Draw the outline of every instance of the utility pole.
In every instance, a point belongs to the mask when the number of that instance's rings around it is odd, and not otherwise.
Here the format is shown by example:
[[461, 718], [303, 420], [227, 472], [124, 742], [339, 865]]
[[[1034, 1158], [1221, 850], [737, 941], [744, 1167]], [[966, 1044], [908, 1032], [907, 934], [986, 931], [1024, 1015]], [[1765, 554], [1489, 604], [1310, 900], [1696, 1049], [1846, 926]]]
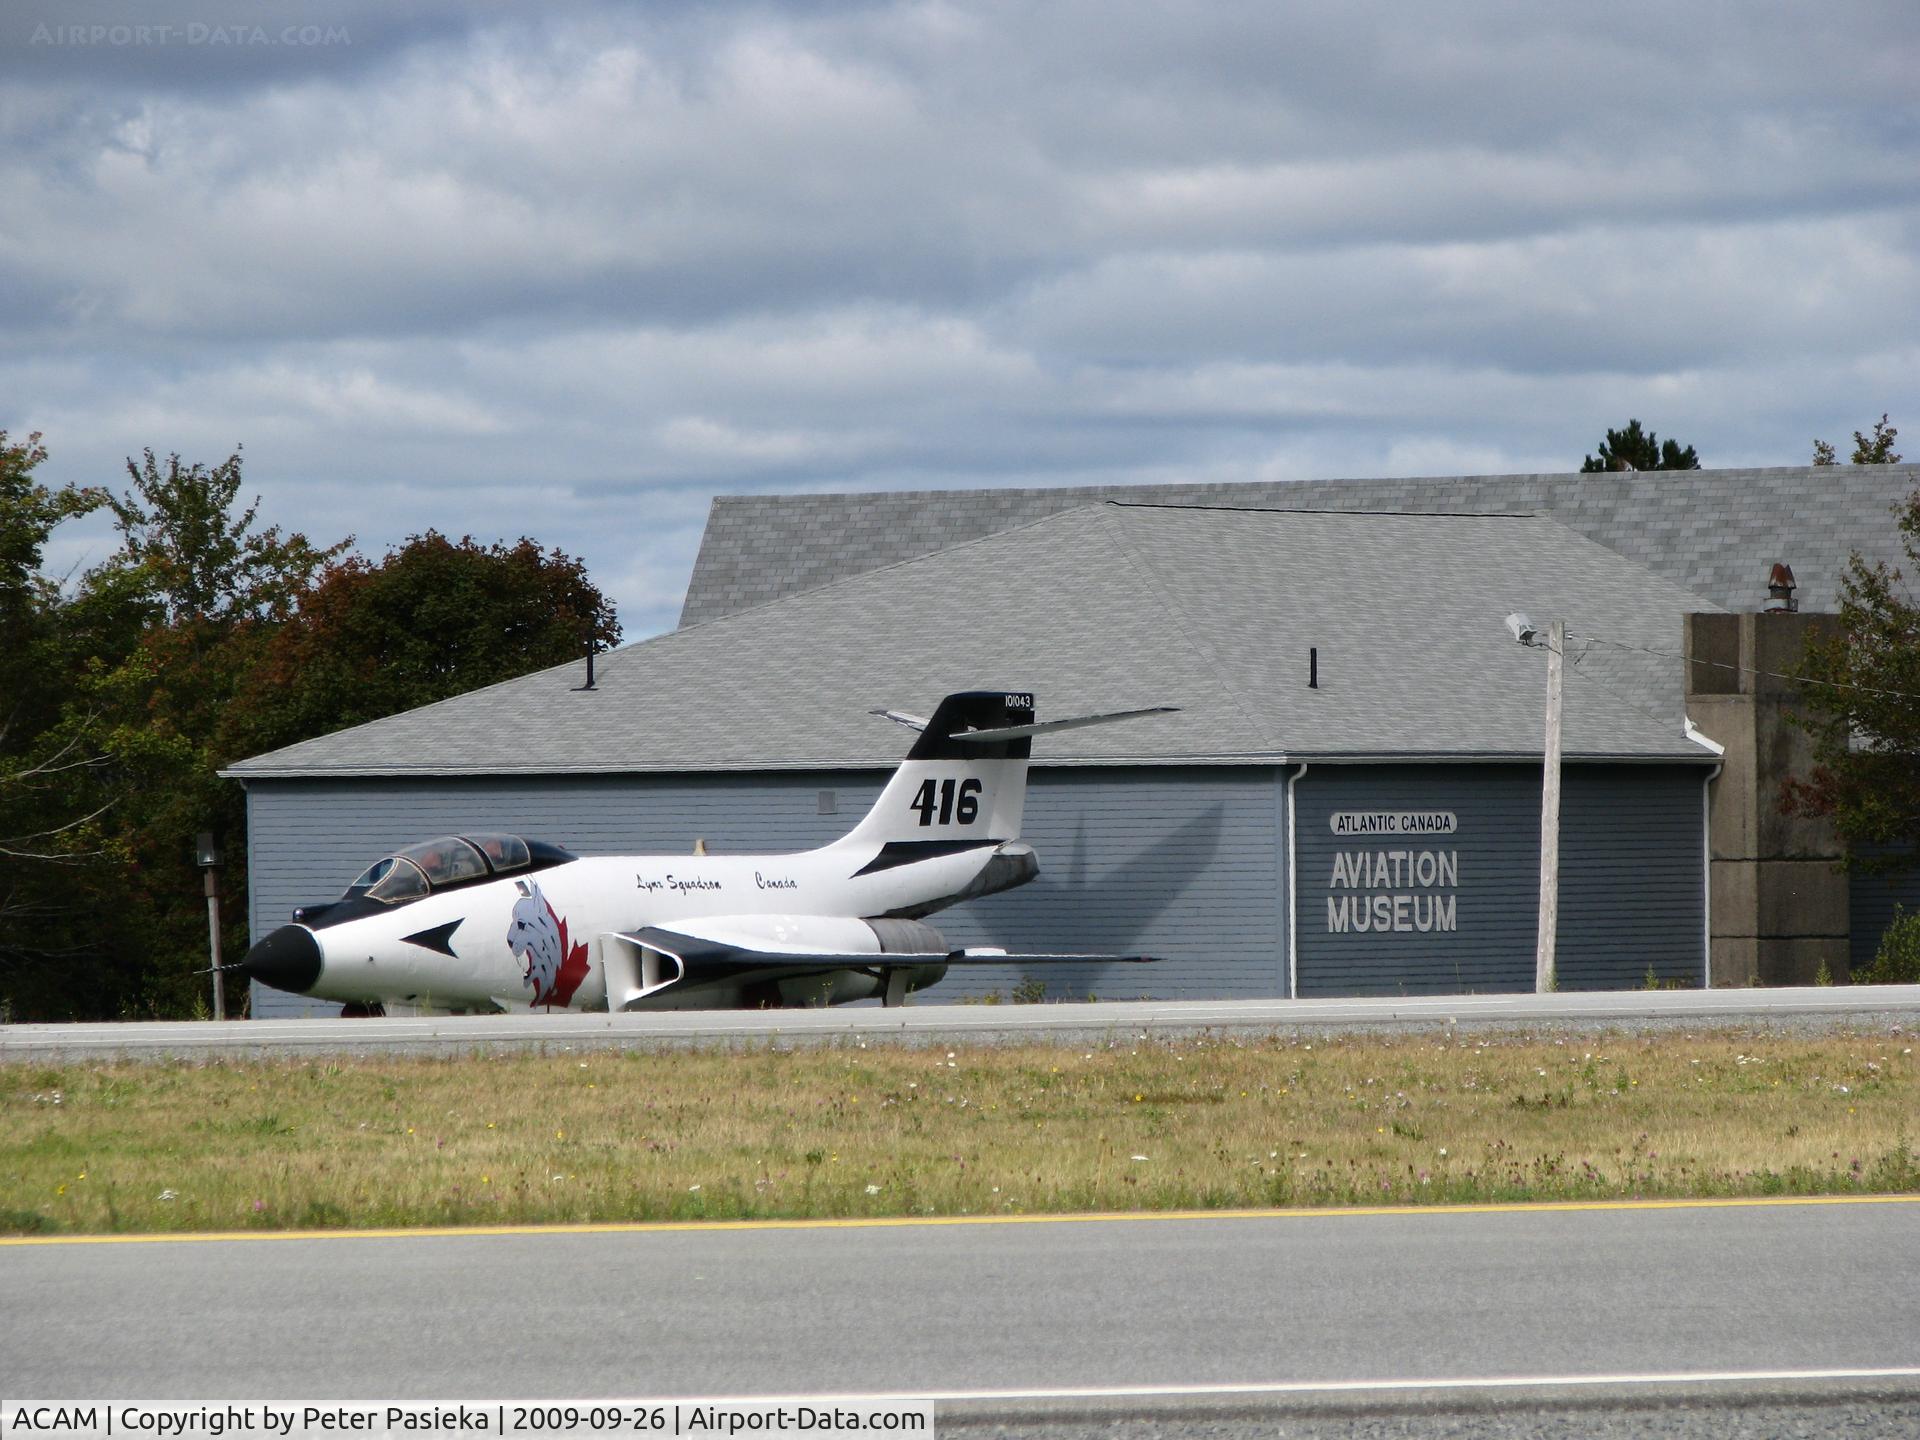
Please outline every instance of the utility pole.
[[204, 872], [204, 891], [208, 907], [214, 1020], [222, 1022], [225, 1018], [223, 975], [221, 968], [220, 901], [218, 870], [222, 857], [216, 838], [211, 832], [201, 832], [197, 838], [196, 860]]
[[1558, 849], [1561, 782], [1563, 665], [1566, 636], [1565, 620], [1555, 619], [1550, 626], [1548, 641], [1548, 683], [1543, 771], [1540, 852], [1540, 880], [1536, 964], [1536, 993], [1547, 993], [1557, 988], [1555, 965], [1558, 893]]

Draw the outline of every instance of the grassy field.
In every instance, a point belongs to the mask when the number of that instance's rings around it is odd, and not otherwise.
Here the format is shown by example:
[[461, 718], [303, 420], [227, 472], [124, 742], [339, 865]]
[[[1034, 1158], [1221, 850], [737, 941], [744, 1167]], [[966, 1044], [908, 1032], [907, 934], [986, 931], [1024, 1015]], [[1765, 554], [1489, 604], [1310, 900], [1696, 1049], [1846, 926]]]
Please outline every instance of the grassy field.
[[1370, 1037], [1081, 1046], [485, 1057], [456, 1060], [348, 1059], [236, 1064], [0, 1065], [0, 1231], [19, 1233], [987, 1213], [1920, 1191], [1912, 1127], [1920, 1117], [1920, 1077], [1910, 1035], [1892, 1031], [1791, 1038], [1734, 1032], [1562, 1038]]

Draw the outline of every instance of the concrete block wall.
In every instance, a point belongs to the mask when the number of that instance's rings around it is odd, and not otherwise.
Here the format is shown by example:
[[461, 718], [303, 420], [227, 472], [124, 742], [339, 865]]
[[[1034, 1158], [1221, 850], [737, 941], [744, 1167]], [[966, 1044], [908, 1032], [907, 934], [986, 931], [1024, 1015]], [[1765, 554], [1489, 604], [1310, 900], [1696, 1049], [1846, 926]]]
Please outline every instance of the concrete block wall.
[[1837, 983], [1850, 977], [1849, 880], [1839, 866], [1843, 851], [1831, 822], [1785, 814], [1778, 803], [1784, 778], [1805, 774], [1812, 764], [1811, 739], [1787, 718], [1798, 697], [1787, 676], [1796, 670], [1810, 635], [1830, 633], [1839, 617], [1828, 614], [1692, 614], [1685, 617], [1688, 716], [1701, 731], [1726, 748], [1722, 773], [1712, 786], [1709, 809], [1712, 971], [1716, 985], [1810, 984], [1823, 966]]

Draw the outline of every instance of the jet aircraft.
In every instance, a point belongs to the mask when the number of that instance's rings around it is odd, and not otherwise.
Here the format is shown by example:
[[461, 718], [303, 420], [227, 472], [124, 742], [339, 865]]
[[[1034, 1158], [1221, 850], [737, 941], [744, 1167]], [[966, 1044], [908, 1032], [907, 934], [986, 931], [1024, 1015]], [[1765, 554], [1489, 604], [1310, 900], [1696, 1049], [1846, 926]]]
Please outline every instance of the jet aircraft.
[[1019, 839], [1032, 737], [1050, 732], [1176, 710], [1166, 705], [1036, 724], [1032, 694], [994, 691], [950, 694], [928, 720], [894, 711], [873, 711], [920, 733], [868, 814], [844, 837], [819, 849], [791, 854], [579, 857], [561, 848], [509, 834], [451, 835], [406, 848], [374, 863], [335, 901], [302, 907], [230, 968], [273, 987], [341, 1003], [349, 1014], [509, 1010], [632, 1010], [817, 1005], [878, 997], [888, 1006], [939, 980], [951, 965], [1150, 960], [1148, 956], [1010, 953], [994, 948], [952, 949], [924, 917], [960, 902], [1026, 884], [1039, 873], [1033, 849]]

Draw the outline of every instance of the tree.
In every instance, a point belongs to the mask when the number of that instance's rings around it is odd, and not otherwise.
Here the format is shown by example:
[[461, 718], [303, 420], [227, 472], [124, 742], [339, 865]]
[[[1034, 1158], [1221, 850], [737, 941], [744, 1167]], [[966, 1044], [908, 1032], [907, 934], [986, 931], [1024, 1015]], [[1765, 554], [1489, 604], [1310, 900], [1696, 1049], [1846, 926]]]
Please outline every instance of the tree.
[[[258, 522], [259, 501], [241, 504], [241, 454], [211, 467], [143, 452], [123, 493], [36, 485], [31, 472], [46, 456], [36, 436], [17, 446], [0, 434], [0, 755], [0, 1012], [22, 1019], [182, 1015], [205, 1008], [206, 913], [190, 845], [198, 830], [219, 832], [228, 855], [225, 945], [236, 954], [245, 939], [244, 797], [216, 772], [234, 760], [577, 657], [587, 643], [619, 639], [611, 604], [588, 580], [582, 562], [524, 539], [511, 547], [420, 535], [376, 565]], [[62, 519], [107, 506], [121, 541], [115, 554], [69, 587], [41, 574], [45, 538]]]
[[48, 456], [37, 431], [17, 445], [0, 429], [0, 756], [23, 754], [57, 714], [60, 672], [51, 666], [47, 646], [63, 601], [58, 585], [42, 573], [44, 547], [54, 528], [64, 521], [96, 510], [108, 500], [103, 491], [66, 485], [54, 490], [34, 480], [34, 471]]
[[59, 523], [97, 509], [107, 501], [103, 491], [68, 484], [53, 489], [35, 480], [34, 470], [48, 458], [38, 432], [17, 444], [0, 430], [0, 1013], [41, 1013], [29, 977], [72, 966], [92, 937], [75, 922], [74, 895], [88, 887], [87, 864], [98, 857], [99, 806], [85, 798], [87, 774], [104, 760], [57, 730], [72, 689], [72, 672], [62, 645], [68, 602], [59, 585], [43, 573], [44, 546]]
[[433, 530], [404, 542], [376, 565], [354, 556], [334, 563], [267, 647], [246, 695], [229, 710], [219, 741], [229, 761], [392, 714], [581, 657], [589, 641], [603, 647], [617, 643], [620, 633], [611, 602], [590, 581], [582, 561], [523, 538], [513, 545], [482, 545], [469, 535], [456, 542]]
[[1597, 455], [1587, 455], [1581, 467], [1581, 473], [1597, 473], [1628, 470], [1692, 470], [1701, 468], [1695, 449], [1690, 445], [1682, 449], [1672, 438], [1660, 443], [1656, 433], [1643, 430], [1638, 419], [1630, 419], [1626, 428], [1618, 430], [1609, 429]]
[[[1920, 842], [1920, 691], [1920, 607], [1904, 585], [1902, 571], [1882, 562], [1868, 563], [1856, 552], [1842, 578], [1839, 628], [1828, 639], [1812, 638], [1797, 676], [1805, 709], [1795, 718], [1813, 739], [1814, 765], [1806, 779], [1790, 778], [1783, 787], [1781, 805], [1786, 812], [1832, 819], [1848, 853], [1848, 865], [1868, 870], [1899, 869], [1913, 864], [1912, 848]], [[1909, 561], [1920, 567], [1920, 494], [1918, 490], [1899, 511], [1898, 526]]]
[[0, 430], [0, 624], [10, 627], [0, 634], [15, 640], [26, 615], [48, 595], [48, 583], [41, 573], [43, 549], [53, 529], [63, 520], [97, 509], [106, 499], [102, 492], [67, 485], [53, 491], [33, 480], [33, 472], [48, 457], [39, 432], [32, 433], [24, 443], [14, 443], [6, 430]]
[[[1854, 431], [1855, 446], [1850, 463], [1858, 465], [1899, 463], [1903, 456], [1891, 449], [1898, 433], [1897, 428], [1888, 423], [1889, 415], [1885, 412], [1875, 424], [1870, 436], [1858, 430]], [[1835, 447], [1817, 437], [1813, 443], [1813, 465], [1818, 466], [1830, 466], [1838, 463]]]
[[[257, 522], [258, 500], [241, 506], [242, 460], [238, 451], [212, 468], [148, 452], [126, 464], [131, 488], [105, 498], [121, 540], [116, 554], [84, 576], [66, 611], [62, 642], [73, 684], [53, 739], [96, 761], [71, 784], [75, 800], [100, 816], [95, 844], [103, 863], [94, 879], [107, 893], [74, 892], [74, 902], [88, 905], [102, 937], [85, 981], [85, 1014], [142, 1015], [189, 1014], [207, 993], [205, 907], [190, 847], [197, 831], [213, 830], [225, 840], [227, 888], [245, 894], [244, 801], [237, 787], [217, 779], [216, 729], [246, 685], [267, 641], [347, 541], [325, 549]], [[225, 945], [243, 944], [245, 908], [233, 905]]]
[[0, 680], [10, 714], [0, 725], [0, 737], [20, 735], [19, 714], [23, 702], [47, 694], [45, 685], [26, 683], [38, 659], [37, 649], [51, 615], [59, 608], [59, 587], [42, 573], [43, 549], [54, 528], [64, 520], [89, 513], [108, 502], [104, 491], [67, 485], [53, 490], [35, 481], [32, 473], [48, 456], [37, 431], [21, 444], [12, 443], [6, 431], [0, 429]]
[[199, 464], [183, 466], [178, 453], [169, 455], [163, 469], [150, 448], [125, 465], [134, 488], [108, 499], [124, 546], [111, 565], [117, 570], [138, 572], [146, 596], [168, 623], [210, 622], [227, 626], [245, 620], [284, 620], [325, 564], [350, 548], [351, 538], [321, 551], [297, 533], [283, 537], [278, 526], [254, 530], [260, 498], [236, 512], [243, 475], [240, 449], [212, 469]]

